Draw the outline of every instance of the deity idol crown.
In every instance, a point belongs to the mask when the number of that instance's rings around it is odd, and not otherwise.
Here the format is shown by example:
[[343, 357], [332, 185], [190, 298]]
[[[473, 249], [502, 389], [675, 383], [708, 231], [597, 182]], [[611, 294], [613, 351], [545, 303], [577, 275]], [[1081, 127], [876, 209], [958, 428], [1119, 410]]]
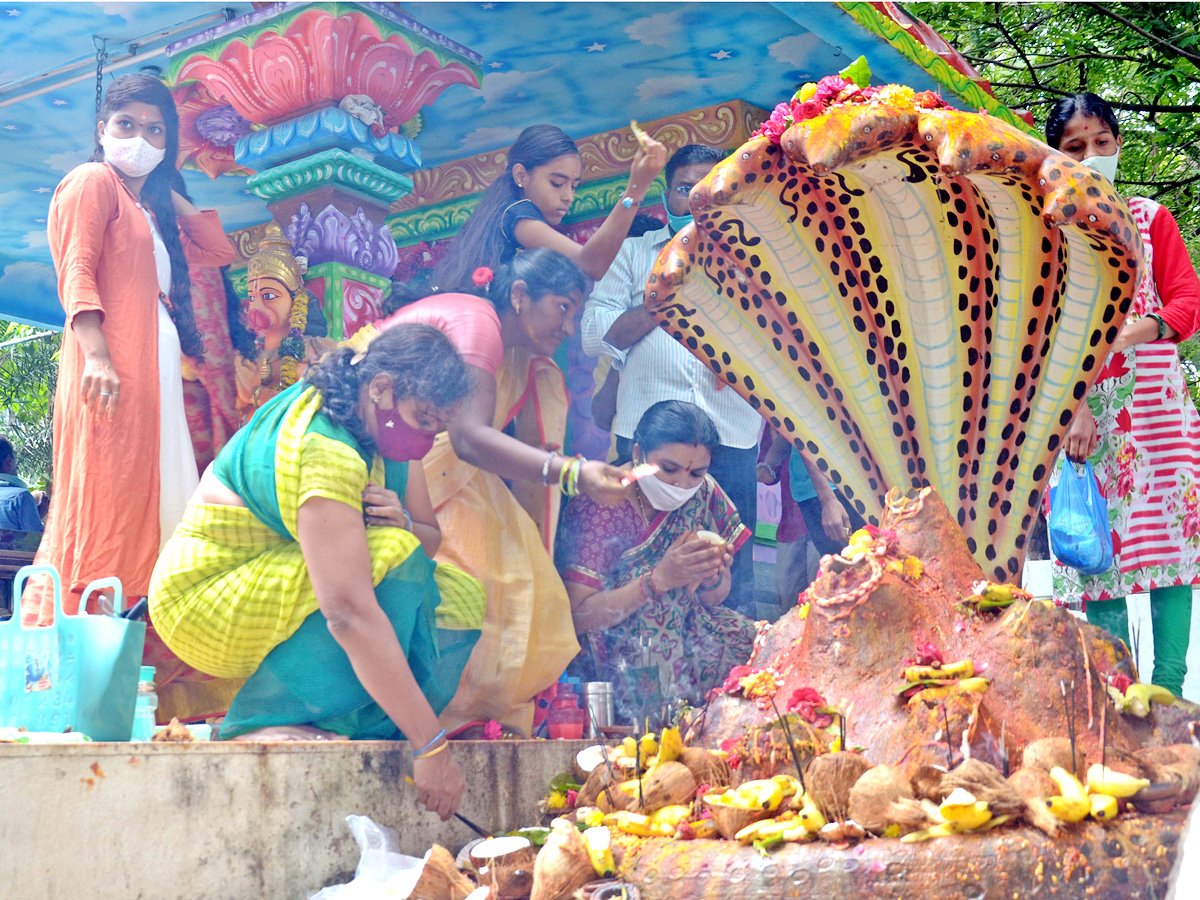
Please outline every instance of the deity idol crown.
[[291, 243], [287, 240], [278, 224], [273, 222], [268, 225], [256, 252], [248, 261], [247, 270], [249, 278], [268, 277], [277, 279], [294, 293], [303, 287], [303, 277], [307, 267], [306, 261], [293, 255]]

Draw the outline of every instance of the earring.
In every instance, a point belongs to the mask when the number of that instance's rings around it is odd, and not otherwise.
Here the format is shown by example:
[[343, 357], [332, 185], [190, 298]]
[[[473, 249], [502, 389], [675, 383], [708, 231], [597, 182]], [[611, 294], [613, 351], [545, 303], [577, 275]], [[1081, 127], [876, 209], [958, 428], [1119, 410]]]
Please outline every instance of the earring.
[[516, 303], [513, 303], [513, 309], [515, 314], [519, 315], [521, 311], [520, 305]]

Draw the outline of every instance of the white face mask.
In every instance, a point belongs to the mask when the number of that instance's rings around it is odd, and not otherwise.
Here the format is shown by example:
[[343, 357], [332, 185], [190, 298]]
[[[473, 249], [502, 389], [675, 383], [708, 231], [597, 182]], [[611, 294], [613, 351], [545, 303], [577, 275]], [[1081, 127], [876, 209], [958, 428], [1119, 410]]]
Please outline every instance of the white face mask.
[[136, 178], [145, 176], [152, 172], [165, 157], [165, 149], [155, 148], [140, 135], [128, 138], [115, 138], [105, 131], [100, 135], [100, 142], [105, 154], [105, 159], [122, 172], [130, 177]]
[[669, 512], [678, 509], [692, 498], [703, 484], [703, 479], [691, 488], [684, 488], [672, 485], [660, 479], [657, 475], [640, 479], [638, 485], [653, 508], [659, 511]]
[[1083, 165], [1088, 167], [1107, 178], [1110, 182], [1114, 182], [1117, 170], [1120, 150], [1118, 147], [1116, 152], [1110, 156], [1095, 156], [1086, 158], [1081, 161]]

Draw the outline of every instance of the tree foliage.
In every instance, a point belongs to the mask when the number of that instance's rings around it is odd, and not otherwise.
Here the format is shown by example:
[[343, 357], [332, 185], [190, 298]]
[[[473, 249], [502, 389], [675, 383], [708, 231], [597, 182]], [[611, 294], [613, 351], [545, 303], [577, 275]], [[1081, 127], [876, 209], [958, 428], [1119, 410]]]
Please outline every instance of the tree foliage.
[[[990, 83], [997, 98], [1011, 108], [1031, 110], [1040, 129], [1053, 105], [1059, 98], [1086, 90], [1101, 95], [1115, 107], [1124, 140], [1116, 186], [1124, 196], [1146, 196], [1163, 204], [1174, 213], [1194, 263], [1200, 256], [1200, 3], [931, 3], [904, 3], [906, 11], [938, 30]], [[1193, 399], [1200, 407], [1200, 339], [1194, 337], [1179, 347]]]
[[[17, 453], [19, 474], [30, 484], [43, 483], [51, 472], [52, 456], [52, 417], [54, 394], [57, 378], [61, 334], [56, 334], [0, 348], [0, 429], [12, 442]], [[0, 344], [38, 333], [42, 330], [0, 320]]]

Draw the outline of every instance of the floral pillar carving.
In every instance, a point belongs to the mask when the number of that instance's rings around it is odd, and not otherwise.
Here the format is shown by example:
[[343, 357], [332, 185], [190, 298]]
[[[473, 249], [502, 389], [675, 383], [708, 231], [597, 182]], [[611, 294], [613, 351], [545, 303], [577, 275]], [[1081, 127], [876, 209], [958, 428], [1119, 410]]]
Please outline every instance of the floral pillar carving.
[[181, 155], [212, 177], [227, 171], [252, 172], [246, 186], [263, 200], [292, 243], [295, 253], [308, 259], [306, 286], [321, 300], [332, 338], [338, 339], [375, 318], [399, 257], [386, 220], [391, 205], [411, 191], [414, 183], [404, 172], [421, 167], [421, 155], [414, 139], [422, 130], [421, 107], [432, 104], [445, 88], [458, 84], [479, 88], [482, 60], [476, 53], [432, 31], [386, 3], [287, 3], [273, 4], [169, 46], [170, 76], [182, 113]]

